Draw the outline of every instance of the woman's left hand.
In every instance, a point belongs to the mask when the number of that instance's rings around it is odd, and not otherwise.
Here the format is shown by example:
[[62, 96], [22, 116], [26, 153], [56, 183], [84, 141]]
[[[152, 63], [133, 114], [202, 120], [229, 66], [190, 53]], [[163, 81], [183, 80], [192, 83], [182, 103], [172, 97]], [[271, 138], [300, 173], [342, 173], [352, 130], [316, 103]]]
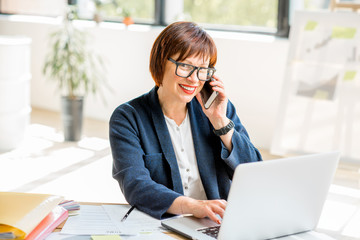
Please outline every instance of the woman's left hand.
[[212, 86], [213, 90], [218, 92], [218, 94], [211, 106], [207, 109], [204, 108], [204, 105], [201, 98], [201, 93], [199, 92], [196, 96], [197, 99], [200, 103], [202, 107], [203, 111], [210, 121], [215, 129], [219, 129], [227, 125], [229, 122], [228, 118], [226, 116], [227, 106], [228, 100], [225, 93], [224, 85], [221, 79], [214, 75], [213, 78], [217, 81], [210, 81], [210, 85]]

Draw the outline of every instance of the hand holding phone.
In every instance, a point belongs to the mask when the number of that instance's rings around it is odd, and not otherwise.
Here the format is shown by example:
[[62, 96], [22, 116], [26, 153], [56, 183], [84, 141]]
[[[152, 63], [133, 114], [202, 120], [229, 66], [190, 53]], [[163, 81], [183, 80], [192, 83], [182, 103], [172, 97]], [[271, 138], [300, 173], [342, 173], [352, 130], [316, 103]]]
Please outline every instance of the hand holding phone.
[[210, 86], [210, 81], [217, 81], [213, 78], [211, 78], [211, 80], [205, 82], [203, 87], [201, 91], [200, 92], [202, 101], [205, 109], [208, 109], [212, 104], [216, 98], [218, 94], [218, 92], [213, 90], [211, 84]]

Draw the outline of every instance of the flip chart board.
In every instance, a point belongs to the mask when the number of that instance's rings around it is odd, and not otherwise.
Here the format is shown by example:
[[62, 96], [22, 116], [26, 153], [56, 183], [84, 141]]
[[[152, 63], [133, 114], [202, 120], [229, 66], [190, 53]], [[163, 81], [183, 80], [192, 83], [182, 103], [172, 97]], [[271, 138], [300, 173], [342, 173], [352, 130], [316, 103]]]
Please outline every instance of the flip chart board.
[[338, 150], [342, 151], [342, 158], [351, 160], [360, 161], [360, 14], [351, 12], [302, 12], [295, 13], [290, 35], [290, 44], [286, 69], [281, 98], [281, 105], [279, 109], [277, 125], [275, 129], [271, 150], [273, 154], [313, 153], [325, 151]]

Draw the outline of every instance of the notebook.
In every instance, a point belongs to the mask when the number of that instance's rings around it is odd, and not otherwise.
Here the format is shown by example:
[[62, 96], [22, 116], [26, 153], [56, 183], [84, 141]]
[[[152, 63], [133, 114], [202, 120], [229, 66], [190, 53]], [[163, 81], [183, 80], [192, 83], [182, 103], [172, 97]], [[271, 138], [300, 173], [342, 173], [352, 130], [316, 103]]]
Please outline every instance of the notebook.
[[7, 233], [11, 236], [16, 237], [20, 239], [24, 239], [64, 198], [60, 196], [46, 194], [28, 193], [6, 192], [0, 192], [0, 236], [2, 232], [3, 233]]
[[[340, 157], [340, 152], [332, 152], [328, 153], [313, 154], [267, 161], [241, 164], [236, 168], [228, 198], [228, 203], [217, 239], [234, 240], [270, 239], [312, 230], [316, 227], [331, 183]], [[215, 239], [199, 231], [204, 228], [218, 225], [208, 219], [200, 219], [186, 216], [161, 221], [163, 226], [192, 239], [206, 240]]]

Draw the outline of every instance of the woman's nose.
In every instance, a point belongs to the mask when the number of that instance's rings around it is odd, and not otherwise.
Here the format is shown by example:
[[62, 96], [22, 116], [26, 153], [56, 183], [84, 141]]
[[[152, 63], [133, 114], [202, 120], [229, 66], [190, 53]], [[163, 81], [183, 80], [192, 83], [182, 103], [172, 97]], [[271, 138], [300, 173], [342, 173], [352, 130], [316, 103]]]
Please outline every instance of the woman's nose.
[[193, 82], [198, 82], [199, 80], [197, 74], [197, 70], [196, 70], [188, 77], [187, 78], [187, 79], [192, 81]]

